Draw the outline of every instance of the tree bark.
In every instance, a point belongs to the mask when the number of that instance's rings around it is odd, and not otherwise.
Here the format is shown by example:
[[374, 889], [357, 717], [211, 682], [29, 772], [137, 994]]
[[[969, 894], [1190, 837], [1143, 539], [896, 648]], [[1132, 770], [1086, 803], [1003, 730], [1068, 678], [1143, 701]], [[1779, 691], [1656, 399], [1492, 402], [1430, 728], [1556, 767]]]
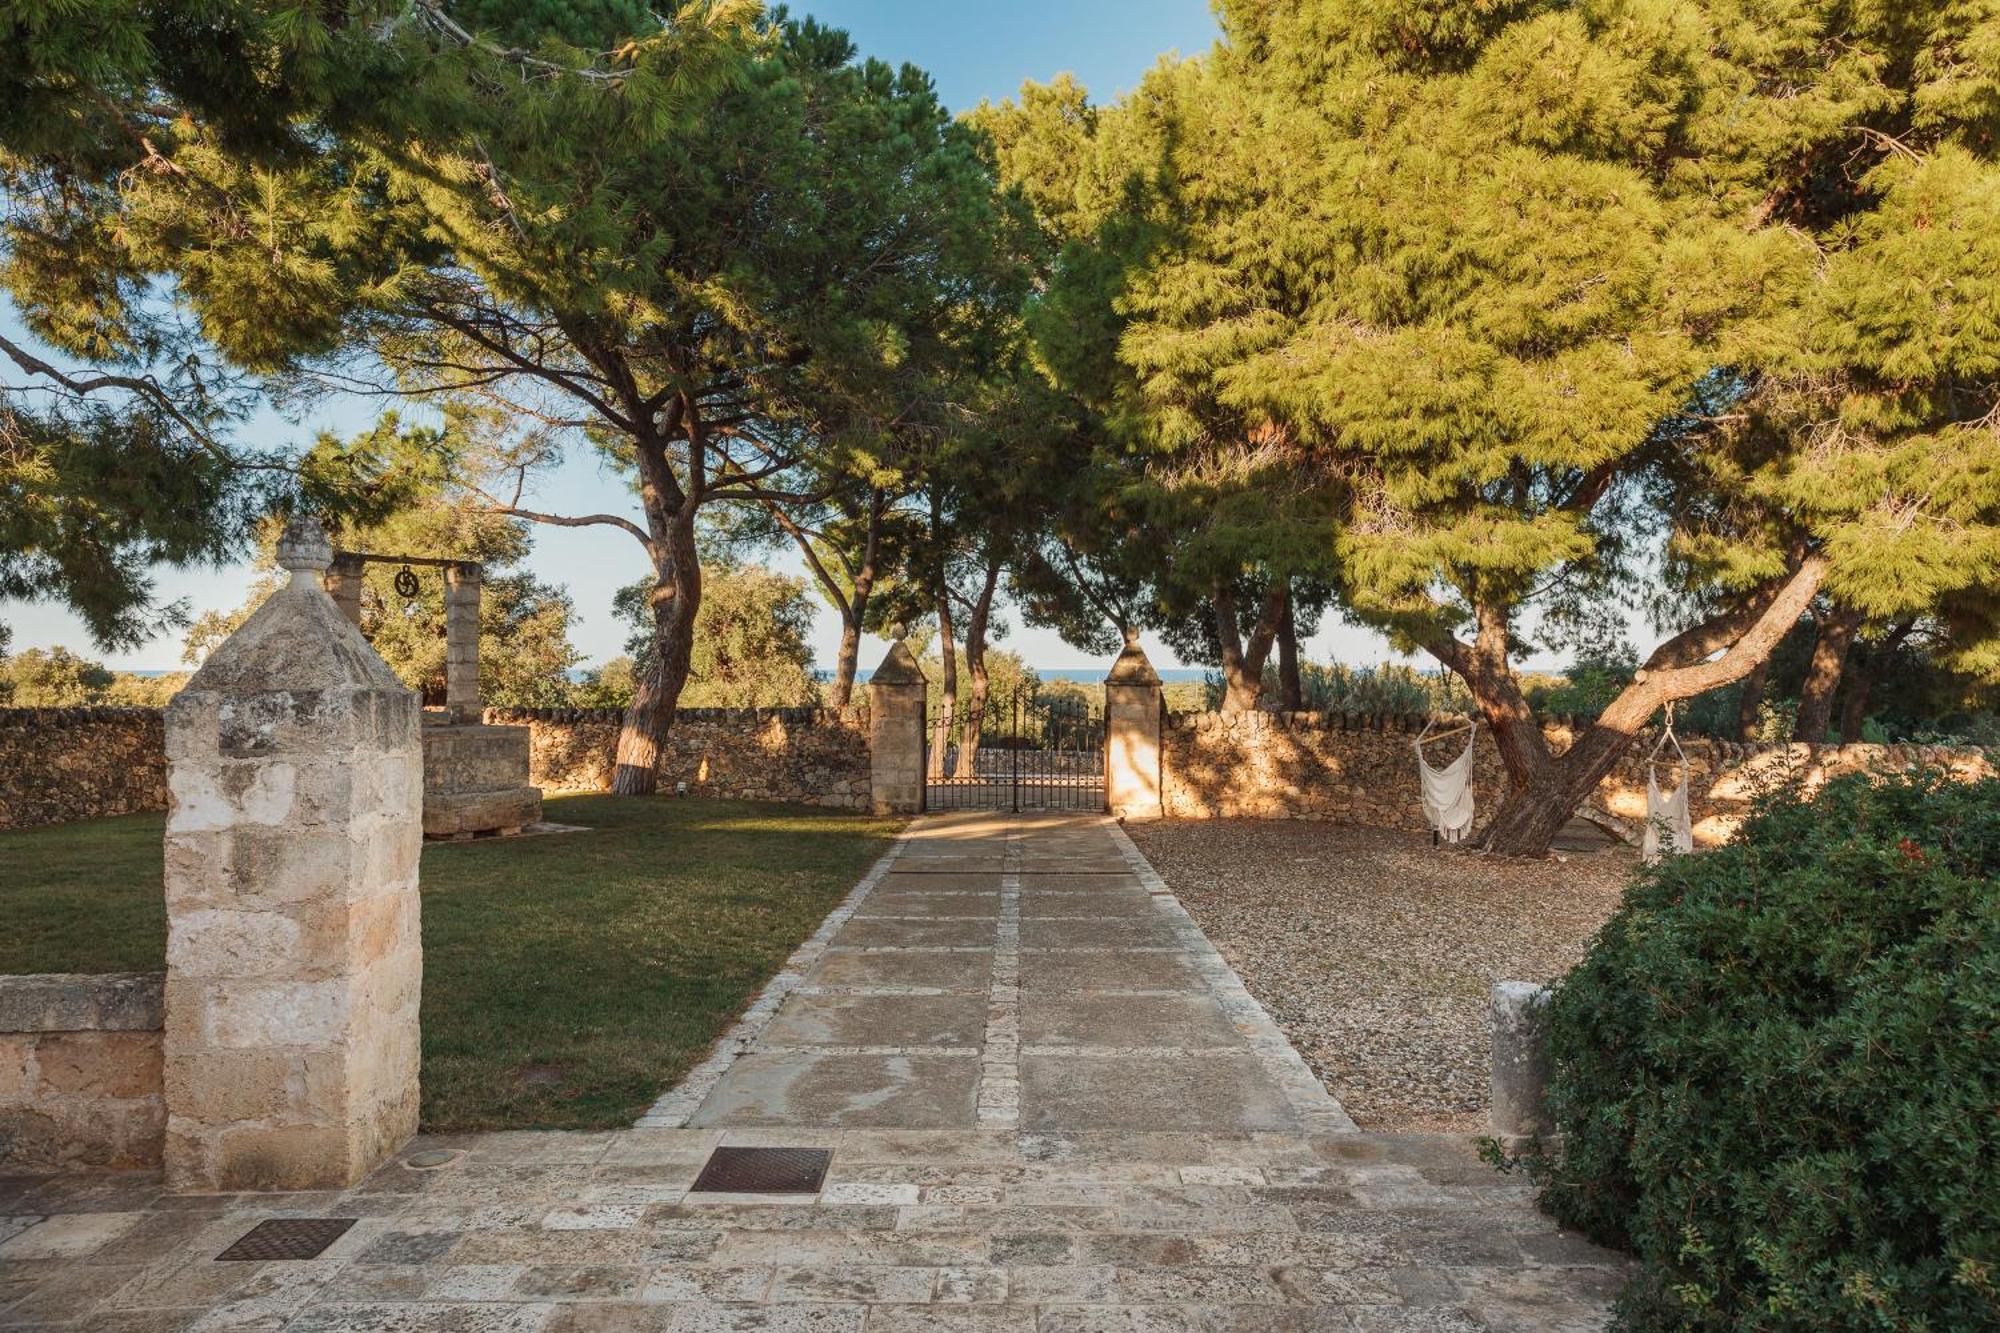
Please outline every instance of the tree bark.
[[950, 593], [941, 567], [935, 574], [933, 591], [940, 637], [941, 671], [939, 716], [935, 725], [935, 738], [932, 768], [937, 775], [949, 777], [971, 774], [961, 764], [963, 746], [955, 759], [946, 760], [950, 747], [958, 738], [959, 720], [955, 628], [950, 602]]
[[887, 494], [879, 488], [871, 489], [863, 550], [860, 561], [854, 568], [851, 594], [843, 596], [816, 560], [812, 565], [842, 615], [842, 633], [834, 677], [829, 690], [829, 705], [836, 708], [847, 708], [851, 703], [858, 672], [859, 652], [865, 629], [867, 611], [877, 577], [881, 533], [887, 505]]
[[1298, 642], [1292, 599], [1288, 588], [1276, 638], [1278, 654], [1279, 706], [1282, 712], [1295, 713], [1304, 711], [1304, 704]]
[[1824, 743], [1831, 725], [1833, 702], [1844, 672], [1848, 654], [1862, 623], [1862, 613], [1835, 603], [1820, 618], [1815, 646], [1801, 696], [1793, 731], [1793, 740], [1815, 744]]
[[1226, 713], [1254, 712], [1262, 695], [1264, 667], [1274, 642], [1287, 600], [1288, 581], [1274, 581], [1267, 589], [1262, 600], [1258, 620], [1246, 644], [1238, 625], [1238, 607], [1235, 591], [1228, 581], [1219, 579], [1213, 584], [1211, 598], [1225, 687], [1222, 711]]
[[695, 623], [701, 601], [701, 573], [694, 535], [694, 507], [690, 505], [671, 522], [656, 565], [656, 584], [649, 597], [654, 625], [652, 666], [637, 680], [634, 697], [626, 712], [617, 745], [611, 790], [617, 795], [648, 796], [657, 791], [659, 755], [677, 714], [678, 702], [690, 670]]
[[1634, 680], [1564, 754], [1553, 757], [1508, 661], [1509, 640], [1505, 608], [1476, 605], [1478, 635], [1470, 645], [1449, 637], [1428, 645], [1431, 652], [1465, 681], [1497, 743], [1507, 776], [1507, 789], [1477, 844], [1486, 851], [1513, 856], [1544, 856], [1552, 839], [1600, 785], [1648, 722], [1663, 706], [1742, 679], [1763, 662], [1810, 605], [1827, 573], [1824, 558], [1812, 555], [1784, 579], [1768, 585], [1739, 606], [1661, 644]]
[[1736, 740], [1747, 743], [1757, 740], [1762, 724], [1762, 708], [1768, 681], [1770, 663], [1768, 659], [1756, 666], [1744, 679], [1739, 699], [1735, 729]]
[[1001, 562], [997, 555], [989, 557], [980, 592], [969, 612], [966, 635], [966, 655], [969, 674], [971, 678], [961, 755], [960, 771], [968, 775], [977, 775], [977, 762], [990, 694], [990, 682], [985, 659], [991, 612], [1001, 571]]
[[1918, 620], [1912, 617], [1897, 623], [1879, 643], [1868, 645], [1859, 660], [1851, 661], [1846, 674], [1846, 691], [1841, 710], [1840, 730], [1843, 743], [1853, 744], [1859, 741], [1865, 728], [1873, 688], [1903, 643], [1915, 629]]

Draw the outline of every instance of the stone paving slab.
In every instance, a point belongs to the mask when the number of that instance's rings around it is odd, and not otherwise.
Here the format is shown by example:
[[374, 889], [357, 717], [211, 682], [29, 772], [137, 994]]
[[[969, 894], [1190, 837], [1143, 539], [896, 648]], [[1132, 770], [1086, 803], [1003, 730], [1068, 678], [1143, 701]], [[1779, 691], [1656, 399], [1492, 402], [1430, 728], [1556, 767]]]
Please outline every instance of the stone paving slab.
[[[300, 1195], [166, 1196], [154, 1174], [0, 1179], [0, 1332], [133, 1333], [251, 1330], [292, 1333], [900, 1333], [1306, 1333], [1600, 1329], [1627, 1266], [1536, 1213], [1522, 1185], [1485, 1167], [1463, 1138], [1359, 1134], [1121, 832], [1101, 819], [961, 815], [922, 821], [809, 940], [704, 1064], [629, 1131], [454, 1135], [421, 1139], [354, 1190]], [[715, 1147], [822, 1147], [833, 1155], [819, 1194], [775, 1197], [690, 1192]], [[320, 1260], [221, 1264], [214, 1257], [257, 1222], [273, 1216], [355, 1217], [356, 1223]], [[886, 910], [965, 895], [989, 905], [978, 917]], [[453, 1154], [435, 1171], [405, 1165], [429, 1148]], [[1088, 869], [1048, 876], [1033, 867], [1053, 861]]]

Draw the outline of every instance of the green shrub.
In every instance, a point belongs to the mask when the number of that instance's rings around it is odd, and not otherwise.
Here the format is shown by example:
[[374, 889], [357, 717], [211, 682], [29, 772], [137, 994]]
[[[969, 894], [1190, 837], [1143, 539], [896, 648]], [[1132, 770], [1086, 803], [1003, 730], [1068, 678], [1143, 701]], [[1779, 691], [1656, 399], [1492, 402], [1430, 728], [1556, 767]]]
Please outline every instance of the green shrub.
[[1629, 1330], [1952, 1330], [2000, 1328], [2000, 782], [1953, 784], [1932, 773], [1872, 783], [1859, 775], [1831, 782], [1810, 802], [1793, 790], [1768, 795], [1734, 844], [1646, 872], [1551, 1004], [1552, 1113], [1565, 1141], [1561, 1161], [1531, 1157], [1546, 1210], [1597, 1239], [1636, 1252], [1644, 1266], [1620, 1302], [1620, 1327]]

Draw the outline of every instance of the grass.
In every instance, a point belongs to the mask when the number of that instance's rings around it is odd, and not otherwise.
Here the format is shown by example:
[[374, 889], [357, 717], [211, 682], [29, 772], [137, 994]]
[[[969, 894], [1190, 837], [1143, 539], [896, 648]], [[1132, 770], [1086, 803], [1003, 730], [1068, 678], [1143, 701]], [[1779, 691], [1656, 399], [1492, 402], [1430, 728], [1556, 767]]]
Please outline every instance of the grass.
[[[888, 844], [899, 824], [784, 806], [591, 796], [548, 801], [547, 818], [591, 830], [564, 836], [430, 846], [424, 855], [423, 1121], [430, 1131], [508, 1128], [599, 1128], [627, 1124], [694, 1063]], [[0, 972], [155, 970], [163, 965], [159, 815], [0, 833]]]

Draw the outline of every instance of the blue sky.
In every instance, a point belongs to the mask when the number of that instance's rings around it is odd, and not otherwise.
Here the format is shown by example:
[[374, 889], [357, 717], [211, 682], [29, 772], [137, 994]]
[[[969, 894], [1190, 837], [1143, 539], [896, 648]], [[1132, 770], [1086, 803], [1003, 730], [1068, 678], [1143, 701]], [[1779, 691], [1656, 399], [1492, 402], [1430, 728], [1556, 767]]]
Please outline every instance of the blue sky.
[[[1005, 3], [966, 3], [962, 0], [811, 0], [791, 6], [851, 32], [865, 54], [930, 70], [945, 101], [956, 110], [1013, 95], [1023, 82], [1071, 71], [1103, 101], [1131, 88], [1164, 51], [1198, 54], [1217, 37], [1207, 0], [1009, 0]], [[541, 577], [569, 587], [580, 619], [573, 637], [591, 662], [619, 652], [625, 630], [609, 615], [611, 592], [644, 573], [643, 558], [631, 537], [609, 529], [553, 529], [540, 528], [530, 565]], [[580, 457], [544, 480], [537, 499], [545, 509], [595, 512], [628, 502], [616, 478], [600, 474], [592, 460]], [[237, 567], [218, 570], [160, 571], [157, 581], [166, 598], [186, 598], [192, 613], [238, 605], [250, 581], [249, 570]], [[56, 644], [92, 652], [78, 620], [61, 608], [0, 601], [0, 621], [13, 627], [15, 649]], [[332, 403], [305, 421], [289, 422], [268, 414], [246, 428], [256, 436], [300, 440], [321, 429], [351, 432], [372, 418], [374, 403]], [[1379, 636], [1330, 624], [1310, 646], [1314, 654], [1358, 663], [1380, 661], [1389, 655]], [[1051, 668], [1085, 665], [1085, 659], [1051, 634], [1022, 627], [1016, 618], [1007, 643], [1034, 665]], [[167, 669], [179, 666], [179, 637], [169, 634], [137, 650], [105, 659], [120, 669]], [[816, 625], [815, 647], [822, 665], [830, 664], [838, 638], [838, 624], [829, 612]], [[1163, 645], [1151, 644], [1158, 665], [1174, 664]], [[871, 665], [884, 646], [865, 649], [863, 663]], [[772, 564], [796, 570], [796, 561], [773, 559]], [[12, 312], [0, 311], [0, 320], [13, 326]]]

